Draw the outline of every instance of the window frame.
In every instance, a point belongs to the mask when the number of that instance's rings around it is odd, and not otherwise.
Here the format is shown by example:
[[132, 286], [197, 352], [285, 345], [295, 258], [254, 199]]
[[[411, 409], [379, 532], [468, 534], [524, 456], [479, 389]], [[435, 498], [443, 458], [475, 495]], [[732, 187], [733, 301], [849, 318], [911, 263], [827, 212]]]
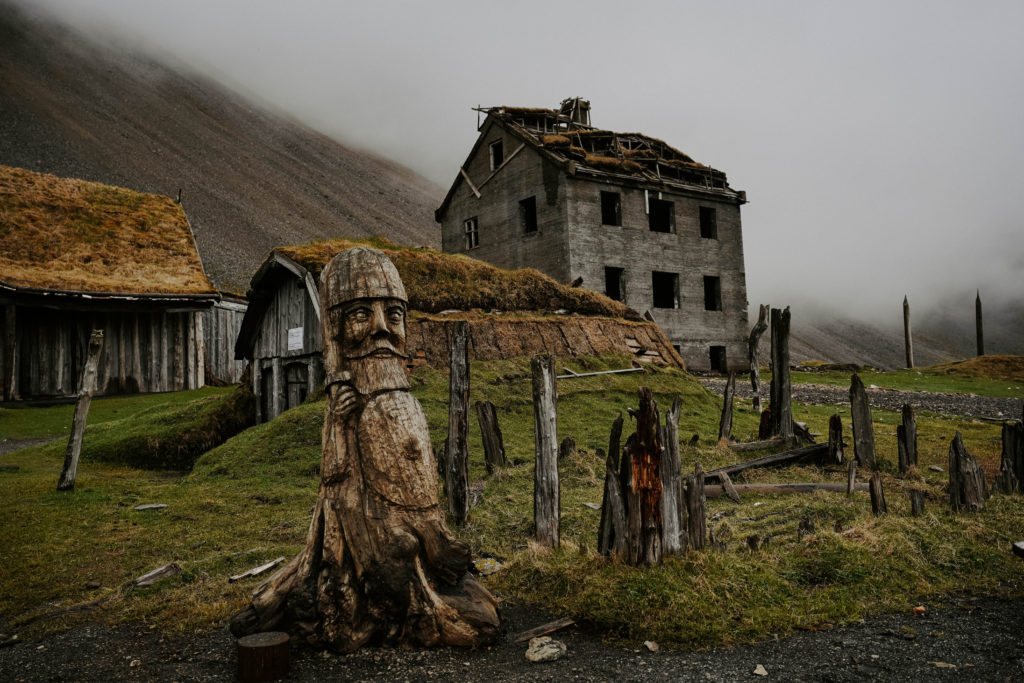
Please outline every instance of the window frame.
[[717, 207], [702, 206], [698, 206], [699, 212], [698, 216], [699, 224], [700, 238], [707, 239], [718, 240]]
[[[675, 205], [674, 201], [649, 197], [647, 201], [648, 203], [648, 226], [650, 231], [666, 234], [673, 234], [676, 232], [675, 209]], [[656, 228], [654, 223], [655, 219], [655, 213], [654, 208], [656, 204], [665, 206], [667, 209], [667, 222], [666, 229]]]
[[[657, 308], [665, 310], [678, 310], [680, 307], [680, 296], [679, 289], [680, 279], [678, 273], [663, 271], [651, 271], [652, 303], [652, 308]], [[660, 305], [659, 302], [665, 303], [666, 298], [658, 293], [661, 291], [664, 295], [664, 284], [659, 285], [656, 281], [660, 280], [664, 283], [666, 276], [671, 278], [671, 284], [673, 304], [670, 306]]]
[[[622, 223], [622, 200], [621, 193], [617, 192], [601, 190], [600, 193], [601, 215], [601, 225], [621, 227]], [[606, 206], [606, 199], [612, 202], [611, 207]], [[613, 222], [606, 222], [609, 216]]]
[[536, 194], [518, 201], [519, 211], [519, 215], [520, 231], [522, 235], [530, 235], [539, 232], [537, 216], [537, 209]]
[[723, 311], [721, 277], [714, 275], [703, 275], [704, 291], [704, 311], [720, 312]]
[[463, 221], [463, 227], [464, 249], [469, 250], [474, 249], [479, 247], [479, 226], [478, 217], [475, 216]]
[[[500, 138], [489, 143], [489, 163], [491, 171], [495, 171], [505, 160], [503, 143], [503, 139]], [[499, 154], [494, 154], [496, 149]]]

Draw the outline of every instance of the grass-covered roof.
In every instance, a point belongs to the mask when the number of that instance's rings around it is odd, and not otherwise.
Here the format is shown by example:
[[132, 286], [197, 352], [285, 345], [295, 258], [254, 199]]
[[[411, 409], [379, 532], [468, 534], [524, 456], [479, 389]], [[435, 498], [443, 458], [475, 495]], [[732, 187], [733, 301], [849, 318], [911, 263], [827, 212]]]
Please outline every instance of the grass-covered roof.
[[609, 316], [637, 320], [640, 316], [623, 304], [591, 290], [563, 285], [534, 269], [505, 270], [465, 256], [445, 254], [432, 249], [399, 247], [383, 239], [360, 242], [338, 239], [280, 248], [273, 250], [296, 262], [317, 278], [330, 258], [348, 248], [369, 244], [384, 251], [399, 271], [409, 298], [410, 309], [434, 313], [450, 309], [500, 310], [504, 312], [565, 310], [576, 314]]
[[217, 295], [204, 271], [188, 221], [181, 206], [167, 197], [0, 165], [0, 284], [16, 289], [139, 296], [156, 295]]

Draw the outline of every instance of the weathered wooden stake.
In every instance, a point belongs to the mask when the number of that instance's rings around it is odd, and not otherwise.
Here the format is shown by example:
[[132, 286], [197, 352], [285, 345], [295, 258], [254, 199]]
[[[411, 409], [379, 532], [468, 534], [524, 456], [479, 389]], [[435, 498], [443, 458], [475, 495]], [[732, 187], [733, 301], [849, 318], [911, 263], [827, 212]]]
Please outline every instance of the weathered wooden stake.
[[723, 397], [723, 407], [720, 419], [719, 440], [719, 445], [724, 446], [729, 444], [733, 417], [733, 407], [735, 392], [735, 371], [730, 371], [728, 377]]
[[748, 340], [748, 358], [750, 367], [753, 402], [753, 408], [756, 413], [760, 413], [762, 409], [760, 394], [759, 359], [758, 347], [760, 339], [768, 326], [767, 321], [770, 306], [762, 304], [759, 308], [759, 315], [758, 320], [751, 331]]
[[924, 514], [925, 505], [924, 500], [924, 492], [918, 489], [911, 489], [908, 493], [910, 499], [912, 516], [920, 516]]
[[662, 489], [660, 469], [662, 454], [661, 433], [659, 413], [651, 391], [648, 387], [640, 387], [638, 391], [639, 397], [639, 409], [636, 414], [636, 432], [627, 439], [626, 450], [630, 466], [628, 487], [625, 492], [627, 507], [627, 526], [628, 542], [627, 555], [631, 565], [653, 565], [662, 562], [662, 512], [661, 505]]
[[850, 393], [853, 434], [854, 456], [861, 467], [873, 471], [875, 467], [875, 447], [871, 409], [867, 399], [865, 388], [858, 375], [854, 374], [851, 379]]
[[1000, 470], [993, 487], [1006, 494], [1011, 494], [1020, 491], [1024, 482], [1024, 422], [1017, 420], [1003, 423], [1002, 430], [1002, 446]]
[[576, 450], [575, 440], [570, 436], [566, 436], [559, 445], [558, 454], [558, 458], [560, 462], [574, 454]]
[[902, 424], [897, 427], [898, 463], [898, 473], [905, 473], [912, 467], [917, 467], [917, 429], [914, 411], [909, 403], [904, 403], [902, 407]]
[[738, 503], [741, 501], [739, 494], [730, 477], [727, 472], [721, 472], [718, 477], [721, 482], [722, 488], [726, 494], [733, 502]]
[[984, 356], [984, 351], [983, 317], [982, 310], [982, 303], [980, 297], [980, 288], [977, 292], [976, 303], [976, 330], [977, 352], [977, 356]]
[[492, 474], [496, 469], [507, 467], [508, 463], [503, 444], [503, 438], [498, 421], [495, 405], [488, 401], [476, 401], [475, 407], [482, 438], [485, 457], [485, 464], [488, 474]]
[[681, 465], [679, 449], [678, 421], [681, 413], [682, 399], [677, 394], [671, 408], [666, 412], [661, 441], [663, 446], [660, 467], [662, 491], [662, 552], [667, 555], [677, 555], [685, 553], [687, 546], [686, 519], [686, 506], [684, 500], [684, 481], [681, 475]]
[[238, 679], [243, 683], [258, 683], [279, 680], [288, 674], [290, 662], [290, 638], [286, 632], [261, 632], [242, 637], [237, 642]]
[[704, 489], [704, 473], [701, 465], [699, 461], [695, 465], [695, 475], [687, 481], [688, 535], [689, 547], [694, 550], [699, 550], [705, 547], [707, 534], [706, 511], [706, 501]]
[[557, 548], [560, 544], [560, 492], [558, 470], [557, 413], [557, 390], [553, 358], [549, 353], [533, 357], [531, 361], [535, 435], [535, 476], [534, 513], [536, 529], [536, 540], [543, 545]]
[[963, 443], [961, 433], [957, 431], [950, 445], [948, 462], [950, 502], [953, 511], [979, 511], [983, 508], [985, 499], [988, 495], [984, 474], [974, 457], [968, 453]]
[[788, 442], [793, 440], [794, 436], [792, 424], [789, 345], [790, 313], [789, 306], [784, 309], [771, 309], [771, 365], [772, 369], [771, 398], [772, 434], [779, 436]]
[[904, 322], [905, 344], [906, 368], [914, 368], [913, 347], [912, 340], [910, 307], [907, 296], [905, 295], [903, 306]]
[[604, 492], [598, 538], [598, 552], [606, 557], [613, 552], [623, 554], [625, 547], [625, 511], [619, 475], [619, 459], [620, 443], [623, 420], [621, 413], [613, 423], [609, 440], [609, 449], [607, 454]]
[[834, 464], [842, 464], [844, 461], [844, 455], [842, 433], [842, 421], [839, 414], [833, 414], [829, 420], [828, 453], [828, 461]]
[[848, 496], [852, 495], [856, 488], [856, 472], [857, 464], [856, 459], [849, 459], [848, 472], [847, 487], [846, 491]]
[[103, 340], [103, 330], [93, 330], [88, 343], [87, 358], [80, 378], [78, 396], [75, 408], [71, 433], [66, 450], [64, 463], [57, 487], [59, 491], [73, 490], [76, 481], [77, 469], [87, 417], [93, 394], [96, 388], [98, 362]]
[[468, 440], [470, 379], [469, 366], [469, 327], [467, 321], [456, 321], [447, 329], [450, 355], [450, 379], [448, 435], [445, 459], [445, 479], [449, 513], [456, 526], [464, 526], [469, 516], [468, 473]]
[[875, 516], [881, 516], [887, 513], [887, 508], [882, 485], [880, 472], [874, 472], [869, 483], [869, 488], [871, 499], [872, 511]]

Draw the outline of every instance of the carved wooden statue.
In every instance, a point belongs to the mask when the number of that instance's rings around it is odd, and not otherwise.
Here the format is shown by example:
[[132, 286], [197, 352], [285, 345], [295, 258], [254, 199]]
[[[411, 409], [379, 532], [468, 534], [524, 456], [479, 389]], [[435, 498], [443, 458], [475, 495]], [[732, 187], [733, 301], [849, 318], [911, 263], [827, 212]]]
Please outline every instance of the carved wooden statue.
[[322, 439], [321, 485], [304, 551], [257, 589], [250, 605], [231, 619], [231, 631], [237, 636], [265, 630], [288, 630], [313, 645], [347, 652], [369, 643], [476, 646], [495, 640], [499, 623], [495, 599], [469, 573], [470, 549], [450, 534], [438, 498], [437, 470], [431, 448], [426, 420], [419, 402], [411, 396], [405, 366], [405, 319], [407, 298], [397, 270], [381, 251], [358, 247], [337, 255], [322, 272], [320, 287], [325, 369], [327, 376], [327, 404]]

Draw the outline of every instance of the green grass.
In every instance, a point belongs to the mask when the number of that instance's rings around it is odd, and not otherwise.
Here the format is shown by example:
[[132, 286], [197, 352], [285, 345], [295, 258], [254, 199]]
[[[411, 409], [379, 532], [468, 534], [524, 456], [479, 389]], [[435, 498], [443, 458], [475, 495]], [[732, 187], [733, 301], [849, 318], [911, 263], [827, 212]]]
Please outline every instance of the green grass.
[[[505, 568], [483, 580], [499, 597], [575, 617], [617, 640], [653, 639], [664, 645], [699, 646], [754, 641], [798, 627], [854, 621], [871, 612], [899, 610], [969, 592], [1020, 593], [1024, 576], [1009, 544], [1024, 537], [1020, 497], [994, 496], [980, 514], [952, 515], [944, 503], [945, 474], [929, 471], [928, 464], [945, 466], [949, 440], [960, 429], [969, 450], [991, 471], [999, 453], [999, 425], [919, 414], [920, 468], [906, 477], [894, 476], [896, 413], [874, 411], [874, 422], [890, 515], [874, 519], [866, 493], [746, 497], [739, 505], [724, 498], [708, 499], [709, 525], [726, 547], [668, 559], [660, 567], [630, 568], [595, 554], [599, 514], [582, 503], [600, 503], [605, 464], [595, 453], [606, 448], [612, 419], [636, 404], [636, 387], [650, 385], [663, 411], [677, 392], [684, 397], [680, 428], [684, 472], [699, 460], [706, 469], [743, 459], [715, 446], [720, 402], [684, 372], [658, 369], [643, 375], [609, 375], [559, 381], [559, 437], [573, 436], [578, 452], [560, 465], [563, 547], [547, 551], [532, 544], [532, 410], [528, 360], [474, 364], [471, 399], [495, 402], [508, 456], [520, 463], [486, 478], [476, 417], [471, 418], [470, 480], [483, 482], [483, 497], [460, 534], [478, 554], [496, 557]], [[5, 571], [0, 574], [0, 618], [28, 638], [97, 618], [147, 623], [178, 633], [219, 626], [248, 600], [260, 578], [228, 583], [229, 576], [279, 556], [291, 557], [301, 548], [317, 492], [323, 401], [292, 409], [270, 423], [251, 428], [202, 456], [188, 476], [159, 474], [92, 460], [80, 465], [77, 491], [66, 495], [55, 492], [62, 454], [41, 446], [0, 457], [20, 470], [0, 470], [0, 546], [5, 549]], [[414, 392], [424, 405], [435, 447], [443, 441], [447, 418], [447, 372], [421, 369], [414, 376]], [[845, 481], [844, 469], [798, 468], [748, 473], [746, 481]], [[172, 560], [183, 568], [183, 573], [140, 592], [122, 589], [132, 578]], [[794, 416], [822, 434], [834, 408], [797, 405]], [[756, 433], [757, 419], [747, 402], [738, 402], [733, 435], [748, 440]], [[626, 367], [628, 358], [581, 359], [569, 366], [578, 371]], [[926, 515], [911, 518], [905, 488], [922, 487], [928, 494]], [[110, 598], [94, 610], [31, 620], [32, 616], [105, 597]], [[745, 538], [753, 534], [771, 539], [761, 551], [749, 552]], [[164, 510], [139, 512], [131, 508], [142, 502], [168, 503]], [[799, 536], [797, 526], [802, 518], [813, 520], [815, 532]], [[142, 413], [133, 421], [149, 425], [150, 416]], [[686, 445], [693, 433], [700, 437], [696, 448]], [[624, 438], [633, 422], [626, 417]]]
[[[940, 369], [928, 368], [891, 371], [864, 370], [857, 373], [866, 386], [874, 385], [882, 388], [906, 391], [919, 391], [941, 393], [960, 393], [1005, 398], [1019, 398], [1024, 396], [1024, 378], [994, 379], [987, 377], [950, 373]], [[852, 373], [835, 371], [802, 371], [798, 369], [791, 373], [791, 381], [795, 383], [819, 384], [849, 387]], [[762, 381], [766, 383], [770, 381], [770, 372], [762, 372]]]

